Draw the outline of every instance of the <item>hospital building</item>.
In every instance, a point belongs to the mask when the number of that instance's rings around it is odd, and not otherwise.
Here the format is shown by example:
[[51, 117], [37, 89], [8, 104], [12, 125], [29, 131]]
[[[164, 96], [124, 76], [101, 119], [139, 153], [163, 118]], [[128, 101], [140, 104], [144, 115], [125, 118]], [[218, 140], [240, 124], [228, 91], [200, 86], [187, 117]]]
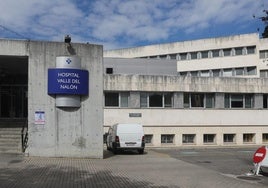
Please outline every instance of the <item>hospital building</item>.
[[259, 33], [251, 33], [238, 35], [152, 45], [104, 51], [102, 45], [76, 43], [66, 40], [59, 42], [23, 40], [0, 39], [0, 152], [24, 152], [30, 156], [103, 158], [104, 136], [110, 126], [117, 123], [141, 123], [144, 127], [146, 147], [194, 147], [264, 145], [268, 142], [268, 39], [259, 37]]

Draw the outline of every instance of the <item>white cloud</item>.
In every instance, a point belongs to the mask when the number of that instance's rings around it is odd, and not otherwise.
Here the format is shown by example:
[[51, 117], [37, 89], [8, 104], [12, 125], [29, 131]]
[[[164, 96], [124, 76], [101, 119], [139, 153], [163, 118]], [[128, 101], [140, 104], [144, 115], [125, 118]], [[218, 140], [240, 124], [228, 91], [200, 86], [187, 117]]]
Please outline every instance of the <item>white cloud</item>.
[[83, 19], [83, 13], [81, 10], [77, 9], [75, 5], [70, 2], [66, 1], [56, 0], [52, 1], [46, 0], [2, 0], [0, 3], [0, 24], [13, 30], [17, 32], [25, 35], [29, 34], [34, 35], [41, 38], [47, 38], [49, 39], [59, 32], [65, 32], [75, 30], [80, 25], [79, 20]]
[[266, 0], [202, 0], [185, 0], [185, 1], [171, 0], [98, 0], [92, 1], [82, 0], [0, 0], [0, 24], [20, 34], [29, 36], [29, 38], [51, 40], [61, 40], [65, 34], [71, 34], [77, 42], [83, 42], [104, 43], [106, 49], [113, 47], [123, 47], [136, 45], [141, 42], [145, 43], [147, 42], [154, 43], [160, 41], [168, 41], [169, 37], [177, 35], [180, 33], [188, 34], [205, 31], [212, 26], [216, 27], [222, 24], [233, 24], [233, 26], [242, 27], [252, 20], [252, 14], [262, 13], [261, 10], [268, 6]]

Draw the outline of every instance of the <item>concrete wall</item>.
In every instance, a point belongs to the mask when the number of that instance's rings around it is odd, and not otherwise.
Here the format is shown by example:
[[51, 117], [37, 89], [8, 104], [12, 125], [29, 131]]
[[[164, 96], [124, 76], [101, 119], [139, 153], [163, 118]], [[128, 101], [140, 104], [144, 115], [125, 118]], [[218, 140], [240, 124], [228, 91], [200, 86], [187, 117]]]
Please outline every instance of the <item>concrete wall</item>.
[[[152, 127], [156, 126], [165, 127], [173, 126], [194, 127], [214, 127], [239, 126], [243, 127], [252, 126], [264, 126], [268, 125], [268, 118], [262, 118], [267, 115], [268, 111], [267, 109], [259, 110], [245, 109], [179, 109], [160, 109], [162, 108], [154, 109], [150, 108], [146, 109], [124, 109], [106, 108], [104, 111], [105, 120], [104, 123], [105, 126], [109, 126], [118, 123], [140, 123], [145, 126]], [[132, 113], [140, 113], [142, 117], [130, 117], [129, 114]]]
[[268, 78], [234, 78], [212, 77], [190, 77], [168, 76], [159, 76], [137, 75], [104, 75], [104, 90], [113, 91], [159, 91], [163, 92], [165, 91], [176, 92], [180, 91], [189, 92], [201, 92], [236, 93], [268, 93]]
[[[0, 55], [29, 56], [28, 75], [28, 119], [29, 137], [27, 153], [31, 156], [66, 157], [80, 157], [103, 158], [103, 90], [103, 51], [102, 46], [86, 44], [73, 44], [70, 46], [61, 42], [18, 41], [0, 40]], [[56, 68], [56, 56], [70, 56], [75, 55], [80, 56], [82, 68], [89, 71], [89, 95], [81, 97], [81, 108], [59, 108], [55, 107], [55, 96], [51, 96], [47, 94], [48, 68]], [[43, 111], [45, 114], [45, 125], [36, 124], [34, 116], [36, 111]]]
[[[153, 139], [151, 144], [147, 144], [146, 147], [158, 147], [195, 146], [229, 146], [263, 144], [268, 144], [264, 143], [262, 134], [268, 134], [268, 119], [264, 118], [268, 114], [268, 109], [260, 110], [216, 109], [144, 109], [114, 109], [105, 108], [104, 113], [105, 120], [104, 123], [106, 132], [108, 131], [108, 127], [116, 123], [141, 123], [144, 127], [144, 131], [146, 135], [153, 135]], [[182, 141], [182, 134], [194, 134], [196, 138], [194, 143], [190, 144], [184, 144]], [[171, 144], [165, 144], [161, 143], [161, 134], [169, 134], [174, 135], [174, 142]], [[207, 144], [203, 142], [203, 134], [215, 134], [215, 142]], [[235, 141], [230, 143], [223, 142], [223, 134], [235, 134]], [[243, 139], [243, 134], [254, 134], [253, 142], [245, 143]], [[130, 113], [140, 114], [140, 117], [129, 117]]]
[[259, 36], [258, 33], [251, 33], [253, 34], [238, 35], [225, 37], [221, 37], [208, 39], [203, 39], [190, 41], [178, 42], [163, 44], [150, 45], [146, 46], [132, 48], [113, 50], [109, 50], [104, 52], [104, 57], [128, 58], [141, 57], [152, 56], [156, 55], [169, 54], [184, 52], [191, 52], [207, 50], [229, 48], [242, 46], [250, 46], [258, 44], [259, 40]]
[[191, 71], [200, 70], [219, 69], [230, 68], [239, 67], [243, 67], [258, 66], [259, 62], [259, 54], [255, 54], [251, 55], [244, 55], [236, 56], [224, 57], [210, 58], [204, 59], [190, 60], [178, 61], [177, 64], [177, 68], [178, 72]]

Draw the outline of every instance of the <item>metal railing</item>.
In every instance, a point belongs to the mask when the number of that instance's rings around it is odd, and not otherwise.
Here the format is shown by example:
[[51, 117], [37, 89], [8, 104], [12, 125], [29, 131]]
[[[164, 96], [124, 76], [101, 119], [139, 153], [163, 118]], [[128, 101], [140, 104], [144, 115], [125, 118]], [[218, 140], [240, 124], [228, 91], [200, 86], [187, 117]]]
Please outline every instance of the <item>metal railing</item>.
[[23, 127], [21, 131], [21, 138], [22, 148], [22, 152], [24, 153], [28, 145], [28, 122], [26, 119], [26, 122]]

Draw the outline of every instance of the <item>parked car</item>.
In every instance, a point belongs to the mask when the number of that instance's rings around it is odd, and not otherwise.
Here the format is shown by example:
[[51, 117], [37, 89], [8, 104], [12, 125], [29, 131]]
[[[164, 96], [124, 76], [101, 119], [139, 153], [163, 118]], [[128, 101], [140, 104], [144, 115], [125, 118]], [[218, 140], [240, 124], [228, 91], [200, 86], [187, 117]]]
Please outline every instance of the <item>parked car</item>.
[[145, 145], [144, 136], [143, 126], [140, 124], [131, 124], [126, 123], [122, 124], [116, 124], [110, 127], [108, 131], [106, 143], [107, 145], [107, 149], [113, 151], [114, 154], [121, 150], [136, 150], [140, 153], [138, 154], [143, 154], [144, 152]]

